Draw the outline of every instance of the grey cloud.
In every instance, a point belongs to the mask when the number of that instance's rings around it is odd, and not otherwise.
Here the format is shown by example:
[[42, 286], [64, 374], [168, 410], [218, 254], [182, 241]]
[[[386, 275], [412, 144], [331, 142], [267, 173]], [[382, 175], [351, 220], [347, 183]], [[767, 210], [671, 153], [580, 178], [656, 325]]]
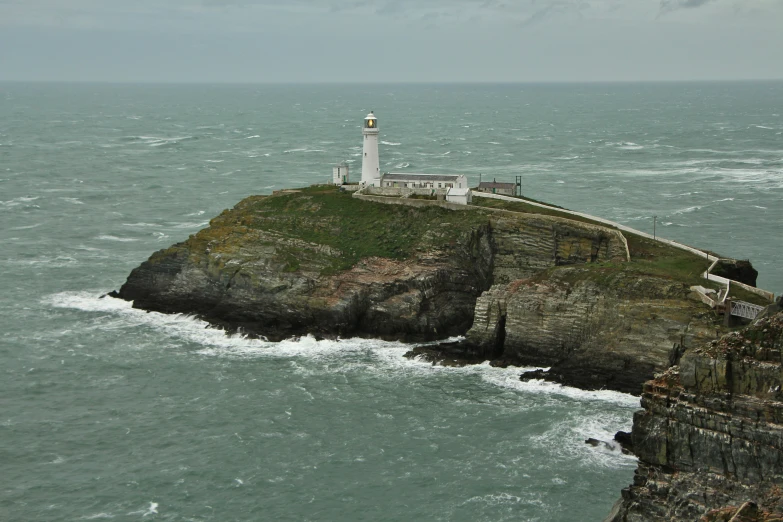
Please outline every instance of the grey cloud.
[[662, 14], [680, 9], [697, 8], [714, 1], [715, 0], [660, 0], [660, 14]]

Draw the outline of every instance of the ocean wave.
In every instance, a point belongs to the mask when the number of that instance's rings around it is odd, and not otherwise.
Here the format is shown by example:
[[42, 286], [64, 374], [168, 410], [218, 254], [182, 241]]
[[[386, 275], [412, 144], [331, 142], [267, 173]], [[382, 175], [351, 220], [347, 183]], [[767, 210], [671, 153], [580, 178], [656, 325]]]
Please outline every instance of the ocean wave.
[[[613, 441], [614, 436], [617, 431], [630, 431], [632, 426], [632, 420], [624, 410], [617, 411], [605, 411], [595, 416], [578, 416], [556, 423], [548, 428], [543, 434], [531, 436], [531, 443], [545, 447], [558, 447], [560, 456], [565, 458], [583, 461], [593, 465], [614, 469], [624, 467], [634, 467], [638, 461], [635, 456], [622, 453], [621, 447]], [[596, 439], [608, 443], [592, 446], [585, 443], [588, 438]]]
[[23, 197], [18, 197], [10, 200], [4, 201], [0, 201], [0, 206], [10, 208], [24, 205], [30, 207], [41, 208], [37, 205], [26, 205], [39, 199], [41, 196], [25, 196]]
[[678, 215], [690, 213], [697, 211], [702, 209], [702, 206], [693, 206], [677, 210], [671, 213], [674, 215]]
[[138, 222], [140, 223], [124, 223], [121, 225], [128, 227], [138, 228], [155, 227], [159, 227], [163, 225], [151, 223]]
[[[126, 328], [141, 326], [150, 327], [169, 336], [179, 338], [198, 346], [194, 353], [203, 356], [235, 359], [284, 358], [288, 359], [304, 357], [311, 361], [321, 359], [330, 363], [319, 367], [294, 365], [294, 371], [310, 375], [318, 373], [341, 373], [356, 371], [376, 373], [380, 377], [388, 377], [390, 373], [417, 374], [424, 377], [437, 373], [479, 377], [486, 385], [526, 394], [560, 397], [580, 401], [608, 403], [626, 408], [639, 408], [639, 398], [618, 392], [604, 390], [586, 391], [543, 381], [520, 381], [519, 376], [523, 371], [534, 369], [516, 367], [498, 368], [490, 366], [489, 362], [461, 367], [441, 366], [402, 356], [415, 345], [373, 339], [355, 338], [331, 340], [305, 336], [274, 343], [212, 328], [207, 322], [187, 314], [165, 314], [134, 309], [129, 301], [107, 297], [101, 298], [100, 294], [82, 291], [56, 293], [44, 298], [43, 302], [53, 307], [108, 314], [122, 320]], [[451, 338], [446, 341], [454, 341], [461, 338]]]
[[173, 228], [183, 229], [183, 228], [187, 229], [188, 228], [200, 228], [204, 227], [210, 223], [206, 220], [205, 222], [195, 223], [184, 223], [172, 224]]
[[60, 268], [73, 265], [79, 262], [73, 257], [62, 255], [57, 256], [42, 256], [31, 259], [10, 259], [4, 262], [12, 265], [29, 266], [41, 266], [47, 268]]
[[384, 140], [380, 141], [381, 144], [389, 146], [399, 146], [402, 144], [398, 142], [393, 142], [383, 141]]
[[195, 136], [168, 137], [144, 136], [130, 136], [123, 139], [130, 141], [140, 142], [146, 145], [154, 147], [159, 147], [163, 146], [176, 145], [183, 141], [195, 139]]
[[283, 151], [283, 153], [287, 154], [299, 152], [305, 153], [320, 152], [326, 152], [325, 150], [321, 149], [298, 148], [297, 148], [293, 149], [291, 149]]
[[10, 228], [10, 230], [18, 231], [19, 230], [26, 230], [36, 228], [42, 225], [44, 223], [39, 223], [31, 225], [14, 227]]
[[139, 240], [135, 238], [129, 238], [121, 237], [110, 235], [101, 235], [96, 237], [96, 239], [100, 240], [120, 242], [134, 242]]

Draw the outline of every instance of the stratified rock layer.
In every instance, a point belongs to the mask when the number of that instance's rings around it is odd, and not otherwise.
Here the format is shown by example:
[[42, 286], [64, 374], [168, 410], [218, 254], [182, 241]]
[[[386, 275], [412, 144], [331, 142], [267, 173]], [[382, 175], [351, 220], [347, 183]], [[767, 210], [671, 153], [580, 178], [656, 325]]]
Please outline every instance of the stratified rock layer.
[[783, 368], [781, 354], [783, 347], [783, 313], [777, 313], [742, 331], [729, 334], [701, 349], [691, 350], [683, 356], [680, 364], [645, 385], [642, 397], [643, 410], [635, 414], [632, 434], [634, 450], [640, 460], [633, 485], [623, 490], [622, 497], [607, 520], [613, 522], [708, 520], [762, 521], [783, 520], [783, 405]]
[[597, 282], [589, 277], [582, 279], [579, 268], [568, 268], [545, 280], [518, 280], [506, 285], [496, 285], [480, 296], [477, 302], [474, 323], [467, 335], [467, 341], [493, 358], [516, 364], [552, 367], [546, 376], [554, 381], [586, 389], [608, 388], [635, 394], [640, 394], [640, 384], [677, 362], [681, 353], [689, 346], [696, 346], [716, 336], [712, 318], [690, 295], [690, 291], [682, 284], [665, 278], [617, 273], [608, 281]]
[[[435, 207], [412, 208], [359, 201], [344, 195], [327, 195], [305, 191], [283, 193], [267, 198], [249, 198], [211, 221], [210, 226], [182, 243], [156, 253], [132, 272], [118, 294], [143, 309], [174, 313], [194, 313], [214, 323], [276, 339], [305, 334], [373, 336], [407, 340], [431, 340], [465, 333], [472, 323], [476, 298], [498, 278], [526, 276], [559, 264], [628, 259], [625, 238], [616, 231], [553, 217], [496, 213], [474, 210], [457, 212]], [[400, 245], [398, 250], [386, 249], [397, 257], [357, 256], [353, 251], [363, 247], [366, 239], [378, 239], [377, 250], [384, 251], [384, 236]], [[366, 223], [357, 222], [357, 214], [367, 214]], [[325, 206], [342, 205], [326, 214]], [[387, 223], [375, 223], [372, 219], [385, 219]], [[356, 259], [345, 267], [345, 260]], [[303, 239], [317, 236], [318, 241]]]

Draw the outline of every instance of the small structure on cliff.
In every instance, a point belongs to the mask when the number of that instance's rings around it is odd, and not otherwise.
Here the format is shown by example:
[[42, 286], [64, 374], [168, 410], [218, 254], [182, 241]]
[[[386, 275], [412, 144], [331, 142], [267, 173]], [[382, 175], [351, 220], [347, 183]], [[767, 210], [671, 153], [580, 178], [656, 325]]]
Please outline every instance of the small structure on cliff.
[[349, 168], [346, 163], [342, 163], [333, 167], [333, 176], [332, 180], [334, 185], [343, 185], [349, 183]]
[[468, 188], [463, 188], [453, 187], [449, 188], [446, 194], [446, 201], [452, 203], [467, 205], [472, 203], [472, 191]]
[[492, 182], [480, 182], [477, 190], [481, 192], [511, 196], [519, 196], [517, 189], [518, 185], [514, 183], [497, 182], [494, 178]]

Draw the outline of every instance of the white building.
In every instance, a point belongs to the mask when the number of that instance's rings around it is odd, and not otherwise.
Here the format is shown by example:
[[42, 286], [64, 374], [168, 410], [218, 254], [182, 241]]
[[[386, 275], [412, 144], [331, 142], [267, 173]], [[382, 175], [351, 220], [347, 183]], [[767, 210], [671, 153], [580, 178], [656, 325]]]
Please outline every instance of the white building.
[[[395, 173], [380, 173], [378, 143], [379, 135], [378, 120], [372, 111], [365, 118], [362, 130], [363, 138], [363, 149], [361, 186], [383, 193], [396, 191], [394, 189], [407, 189], [417, 194], [444, 197], [451, 189], [459, 189], [452, 194], [453, 201], [468, 204], [473, 196], [468, 189], [468, 181], [466, 175], [456, 174], [441, 174]], [[347, 182], [348, 166], [336, 166], [333, 171], [333, 179], [335, 184], [342, 184]], [[342, 177], [344, 168], [345, 178]]]
[[344, 163], [333, 167], [333, 184], [337, 185], [341, 185], [349, 183], [349, 168], [347, 164]]
[[462, 188], [452, 187], [454, 188], [449, 188], [446, 194], [446, 201], [452, 203], [467, 205], [472, 203], [472, 192], [470, 188]]
[[412, 188], [435, 189], [467, 188], [468, 184], [466, 176], [462, 175], [417, 174], [411, 173], [384, 173], [380, 179], [380, 186], [384, 188]]
[[377, 119], [372, 111], [364, 120], [363, 131], [363, 144], [362, 173], [361, 182], [363, 185], [376, 186], [380, 186], [380, 177], [378, 145], [378, 136], [379, 132]]

